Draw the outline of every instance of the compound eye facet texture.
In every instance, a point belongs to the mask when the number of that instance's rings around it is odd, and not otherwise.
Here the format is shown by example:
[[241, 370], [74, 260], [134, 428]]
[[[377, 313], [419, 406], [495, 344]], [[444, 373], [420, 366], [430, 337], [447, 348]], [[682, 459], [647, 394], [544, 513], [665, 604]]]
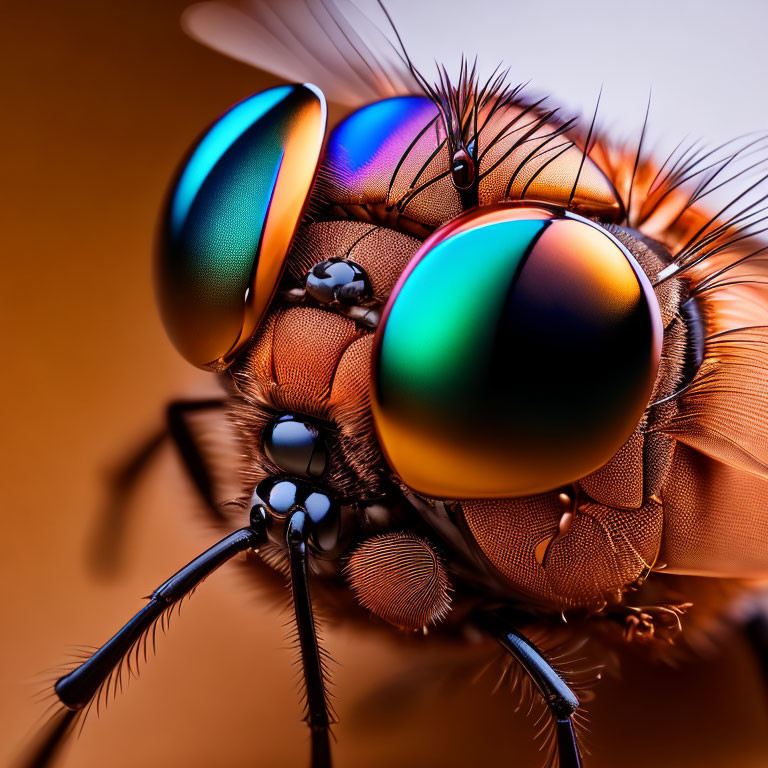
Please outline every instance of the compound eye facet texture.
[[172, 342], [187, 360], [202, 368], [219, 371], [227, 366], [253, 335], [270, 302], [281, 275], [293, 235], [301, 217], [315, 174], [326, 127], [326, 108], [323, 94], [311, 85], [286, 85], [255, 94], [233, 107], [211, 126], [192, 150], [171, 189], [162, 221], [156, 260], [156, 291], [162, 319]]
[[659, 308], [650, 282], [628, 250], [598, 224], [549, 206], [508, 204], [478, 208], [451, 221], [427, 239], [412, 260], [389, 298], [376, 337], [371, 398], [377, 433], [388, 462], [403, 482], [421, 494], [445, 499], [514, 497], [552, 490], [587, 475], [609, 460], [635, 430], [649, 401], [658, 369], [663, 331]]

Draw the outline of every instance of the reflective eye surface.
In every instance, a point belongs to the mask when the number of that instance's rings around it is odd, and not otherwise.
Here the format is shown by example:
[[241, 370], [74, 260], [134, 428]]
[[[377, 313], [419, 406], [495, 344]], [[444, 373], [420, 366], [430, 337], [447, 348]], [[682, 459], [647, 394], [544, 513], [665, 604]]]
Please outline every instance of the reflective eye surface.
[[274, 418], [266, 428], [264, 434], [264, 450], [272, 462], [285, 471], [293, 474], [317, 477], [322, 475], [326, 467], [327, 455], [324, 440], [315, 426], [291, 414], [285, 414]]
[[360, 193], [377, 173], [391, 173], [388, 165], [404, 155], [413, 138], [432, 120], [436, 120], [439, 114], [436, 106], [428, 97], [409, 95], [385, 99], [365, 106], [350, 115], [335, 128], [328, 139], [327, 155], [333, 162], [333, 170], [345, 178], [345, 186], [355, 193]]
[[365, 272], [359, 265], [348, 259], [339, 257], [333, 257], [315, 265], [306, 277], [306, 290], [316, 301], [329, 304], [335, 301], [345, 304], [354, 304], [369, 297], [371, 293], [371, 285]]
[[601, 227], [583, 218], [545, 206], [500, 205], [478, 208], [450, 222], [427, 239], [406, 270], [391, 295], [377, 333], [371, 399], [378, 436], [391, 467], [414, 491], [442, 498], [507, 497], [542, 492], [572, 482], [604, 464], [635, 430], [651, 395], [661, 351], [662, 327], [658, 305], [649, 281], [629, 252]]
[[326, 112], [323, 95], [311, 85], [287, 85], [259, 93], [234, 106], [208, 130], [192, 151], [172, 188], [162, 223], [156, 262], [156, 289], [161, 314], [170, 339], [185, 358], [199, 367], [220, 371], [251, 338], [270, 301], [283, 269], [285, 258], [314, 177], [325, 130]]

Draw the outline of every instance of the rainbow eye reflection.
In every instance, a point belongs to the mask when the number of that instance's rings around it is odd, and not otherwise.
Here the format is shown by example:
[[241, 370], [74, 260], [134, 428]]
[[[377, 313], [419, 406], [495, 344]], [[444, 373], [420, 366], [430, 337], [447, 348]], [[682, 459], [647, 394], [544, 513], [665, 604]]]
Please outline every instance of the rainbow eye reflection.
[[273, 295], [284, 266], [287, 252], [313, 181], [325, 130], [326, 112], [323, 94], [310, 85], [286, 85], [259, 93], [234, 106], [209, 129], [190, 154], [173, 187], [163, 219], [155, 269], [158, 302], [166, 329], [175, 346], [187, 360], [202, 368], [220, 370], [228, 364], [253, 335]]
[[647, 277], [627, 250], [602, 228], [583, 218], [539, 205], [499, 205], [476, 209], [450, 222], [426, 240], [392, 293], [376, 336], [372, 406], [379, 438], [391, 467], [407, 485], [419, 492], [441, 498], [507, 497], [543, 492], [573, 481], [602, 466], [631, 435], [648, 403], [657, 372], [663, 331], [658, 305]]

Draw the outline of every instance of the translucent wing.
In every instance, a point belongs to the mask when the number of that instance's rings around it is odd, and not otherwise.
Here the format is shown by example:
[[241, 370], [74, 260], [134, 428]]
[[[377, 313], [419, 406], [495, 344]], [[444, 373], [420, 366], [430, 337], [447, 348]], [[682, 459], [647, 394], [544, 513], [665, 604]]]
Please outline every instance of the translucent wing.
[[214, 0], [193, 5], [183, 13], [182, 26], [192, 38], [220, 52], [294, 82], [310, 81], [320, 87], [329, 101], [355, 106], [399, 94], [419, 92], [419, 88], [397, 48], [382, 31], [388, 23], [380, 7], [372, 2], [372, 10], [377, 12], [376, 23], [348, 0], [282, 0], [276, 3], [265, 0]]

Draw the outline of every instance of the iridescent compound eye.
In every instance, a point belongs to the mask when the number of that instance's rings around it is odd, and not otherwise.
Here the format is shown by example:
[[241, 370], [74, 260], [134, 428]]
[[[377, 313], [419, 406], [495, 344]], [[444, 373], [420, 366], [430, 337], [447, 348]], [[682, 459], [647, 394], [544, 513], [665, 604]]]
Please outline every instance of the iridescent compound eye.
[[192, 151], [173, 186], [164, 215], [156, 261], [156, 288], [161, 315], [171, 340], [185, 358], [199, 367], [220, 371], [251, 338], [269, 304], [284, 267], [285, 258], [313, 181], [325, 130], [326, 110], [323, 95], [311, 85], [286, 85], [257, 94], [234, 106], [207, 131]]
[[391, 295], [377, 333], [371, 398], [378, 436], [391, 467], [408, 486], [421, 493], [442, 498], [510, 497], [547, 491], [576, 480], [601, 466], [621, 447], [635, 429], [649, 401], [660, 358], [662, 331], [660, 312], [651, 285], [632, 255], [602, 227], [578, 216], [544, 206], [499, 205], [480, 208], [455, 219], [428, 238], [413, 259]]

